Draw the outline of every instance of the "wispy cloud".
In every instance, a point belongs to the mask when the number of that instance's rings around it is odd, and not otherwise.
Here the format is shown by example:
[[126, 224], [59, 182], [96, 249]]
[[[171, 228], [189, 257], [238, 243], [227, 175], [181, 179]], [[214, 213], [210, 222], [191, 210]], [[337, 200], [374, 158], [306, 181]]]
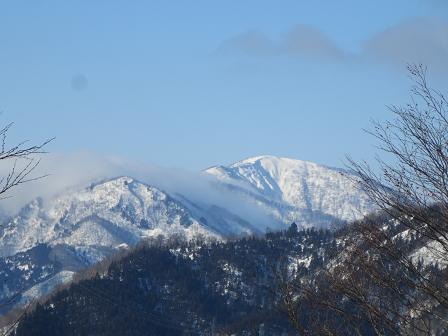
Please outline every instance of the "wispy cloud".
[[374, 36], [365, 43], [362, 56], [372, 59], [388, 62], [402, 64], [407, 62], [416, 63], [423, 63], [429, 66], [439, 68], [441, 67], [448, 68], [448, 23], [433, 19], [425, 18], [421, 18], [405, 22], [390, 28]]
[[303, 25], [299, 25], [278, 39], [272, 39], [262, 32], [254, 30], [235, 36], [224, 41], [217, 49], [217, 53], [230, 53], [237, 51], [253, 56], [295, 56], [318, 57], [334, 59], [335, 58], [339, 59], [344, 57], [344, 52], [334, 42], [318, 29]]
[[231, 38], [223, 42], [217, 49], [217, 53], [226, 53], [239, 52], [253, 57], [280, 56], [297, 57], [295, 58], [305, 57], [315, 59], [345, 62], [372, 61], [392, 64], [423, 63], [433, 68], [441, 69], [448, 69], [448, 23], [435, 18], [415, 18], [379, 32], [364, 42], [360, 47], [361, 52], [355, 53], [346, 51], [335, 42], [318, 29], [303, 25], [299, 25], [280, 37], [273, 39], [258, 31], [250, 31]]
[[224, 53], [222, 54], [231, 53], [235, 51], [239, 51], [247, 54], [253, 56], [270, 56], [277, 53], [276, 47], [273, 41], [266, 35], [259, 31], [253, 30], [238, 35], [230, 38], [222, 42], [216, 51], [217, 54]]
[[[94, 180], [111, 177], [119, 175], [123, 172], [123, 166], [120, 159], [103, 157], [87, 152], [78, 152], [70, 154], [47, 154], [42, 156], [40, 164], [33, 172], [32, 177], [37, 177], [47, 175], [46, 177], [20, 185], [8, 191], [6, 198], [0, 201], [0, 207], [8, 213], [13, 213], [28, 202], [37, 197], [51, 197], [67, 189], [89, 183]], [[11, 170], [13, 162], [1, 162], [0, 167], [0, 176], [5, 176]]]
[[[217, 188], [215, 179], [198, 171], [192, 171], [174, 168], [169, 168], [138, 162], [123, 158], [100, 155], [88, 151], [68, 154], [49, 154], [44, 156], [34, 175], [51, 174], [47, 177], [21, 185], [11, 190], [10, 197], [0, 201], [0, 207], [8, 214], [14, 214], [23, 206], [37, 197], [41, 197], [46, 201], [59, 194], [81, 189], [102, 180], [119, 176], [129, 176], [167, 192], [172, 196], [181, 195], [191, 201], [199, 204], [214, 205], [227, 209], [233, 213], [253, 223], [264, 223], [272, 226], [278, 224], [260, 207], [256, 207], [244, 197], [224, 188]], [[0, 165], [0, 176], [4, 176], [10, 168], [6, 165]]]
[[280, 45], [280, 51], [292, 55], [303, 55], [320, 57], [332, 59], [343, 59], [347, 54], [334, 42], [322, 32], [320, 30], [307, 26], [299, 25], [287, 33], [283, 41]]

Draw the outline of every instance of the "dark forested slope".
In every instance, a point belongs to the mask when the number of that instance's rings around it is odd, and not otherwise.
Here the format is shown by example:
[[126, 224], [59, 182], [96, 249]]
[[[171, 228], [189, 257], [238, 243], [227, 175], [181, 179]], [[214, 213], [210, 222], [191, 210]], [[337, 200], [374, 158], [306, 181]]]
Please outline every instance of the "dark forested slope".
[[281, 308], [281, 298], [275, 286], [283, 271], [288, 273], [297, 272], [304, 275], [318, 268], [337, 247], [331, 232], [313, 230], [299, 231], [293, 226], [288, 232], [270, 233], [261, 238], [249, 238], [223, 243], [208, 244], [176, 243], [168, 245], [144, 244], [126, 256], [111, 263], [105, 271], [99, 271], [92, 278], [78, 281], [67, 288], [58, 292], [47, 302], [37, 305], [33, 312], [27, 314], [16, 331], [16, 335], [177, 335], [218, 333], [261, 334], [271, 335], [291, 331], [290, 323]]

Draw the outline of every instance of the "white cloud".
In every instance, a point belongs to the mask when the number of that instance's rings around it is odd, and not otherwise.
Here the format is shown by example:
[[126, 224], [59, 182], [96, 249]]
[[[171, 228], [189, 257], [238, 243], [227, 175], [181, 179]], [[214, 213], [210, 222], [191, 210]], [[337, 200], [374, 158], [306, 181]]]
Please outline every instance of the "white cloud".
[[[213, 187], [213, 178], [202, 173], [179, 169], [160, 167], [139, 162], [135, 162], [118, 157], [104, 156], [89, 152], [79, 152], [68, 154], [52, 154], [44, 155], [38, 169], [34, 172], [34, 176], [45, 174], [51, 174], [42, 179], [24, 184], [12, 189], [9, 194], [11, 197], [0, 201], [0, 206], [7, 214], [14, 214], [24, 205], [37, 197], [42, 197], [44, 201], [60, 193], [89, 186], [93, 182], [98, 182], [104, 179], [120, 176], [129, 176], [167, 192], [171, 195], [181, 194], [191, 201], [196, 202], [205, 202], [209, 205], [215, 205], [223, 207], [245, 219], [255, 223], [260, 222], [275, 225], [262, 209], [254, 206], [243, 197], [225, 189]], [[0, 176], [4, 176], [9, 167], [5, 165], [0, 166]]]
[[[50, 154], [42, 155], [40, 165], [31, 173], [30, 178], [46, 175], [46, 177], [17, 186], [8, 191], [6, 195], [7, 198], [0, 201], [0, 205], [5, 211], [9, 213], [17, 211], [20, 207], [38, 196], [46, 198], [72, 187], [85, 184], [93, 180], [114, 176], [122, 170], [118, 159], [110, 158], [104, 158], [94, 154], [85, 152], [69, 154]], [[4, 176], [10, 171], [12, 162], [1, 162], [0, 167], [0, 176]]]

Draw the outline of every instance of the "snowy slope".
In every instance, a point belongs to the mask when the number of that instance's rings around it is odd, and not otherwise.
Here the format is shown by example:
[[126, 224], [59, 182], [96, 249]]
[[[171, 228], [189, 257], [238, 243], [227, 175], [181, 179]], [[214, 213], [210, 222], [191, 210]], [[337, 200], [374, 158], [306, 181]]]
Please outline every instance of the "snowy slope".
[[272, 220], [272, 224], [255, 222], [236, 214], [236, 210], [212, 203], [206, 199], [193, 201], [181, 195], [171, 196], [157, 188], [140, 182], [130, 177], [121, 177], [93, 184], [89, 187], [64, 193], [44, 202], [38, 198], [0, 226], [0, 256], [6, 256], [30, 249], [40, 243], [72, 246], [92, 257], [92, 262], [102, 258], [101, 248], [112, 248], [124, 243], [132, 246], [145, 237], [180, 233], [190, 237], [199, 233], [206, 236], [223, 236], [242, 233], [263, 232], [267, 226], [280, 228], [294, 221], [301, 227], [315, 227], [336, 225], [360, 217], [373, 209], [367, 198], [341, 170], [321, 166], [308, 162], [270, 156], [262, 156], [244, 160], [228, 166], [213, 167], [206, 170], [207, 174], [216, 177], [215, 188], [225, 188], [227, 195], [244, 196], [254, 208], [268, 214]]
[[[182, 235], [189, 239], [196, 235], [218, 238], [236, 234], [265, 232], [266, 228], [284, 228], [294, 221], [301, 227], [340, 225], [343, 221], [358, 218], [372, 209], [365, 195], [354, 187], [353, 182], [338, 169], [324, 167], [313, 163], [269, 156], [263, 156], [247, 159], [229, 166], [211, 167], [204, 172], [212, 179], [211, 188], [217, 188], [218, 193], [225, 192], [227, 198], [238, 200], [231, 205], [226, 203], [216, 204], [205, 196], [194, 200], [177, 193], [170, 195], [160, 189], [140, 182], [130, 177], [120, 177], [65, 192], [45, 201], [37, 199], [28, 204], [16, 215], [1, 222], [0, 229], [0, 276], [5, 284], [0, 289], [0, 301], [18, 293], [22, 295], [19, 301], [24, 302], [37, 295], [46, 294], [53, 286], [70, 279], [71, 273], [88, 266], [115, 252], [122, 246], [133, 245], [145, 237], [156, 236]], [[263, 221], [251, 219], [235, 208], [235, 203], [240, 207], [242, 199], [257, 213], [263, 213]]]
[[51, 245], [64, 244], [75, 247], [87, 253], [92, 254], [101, 247], [113, 247], [125, 243], [131, 245], [136, 243], [142, 238], [159, 234], [178, 232], [191, 236], [198, 232], [208, 234], [206, 230], [192, 217], [184, 206], [163, 192], [153, 187], [146, 185], [128, 177], [122, 177], [106, 181], [78, 191], [68, 192], [44, 203], [38, 199], [30, 203], [0, 229], [0, 256], [12, 255], [20, 251], [24, 251], [33, 247], [40, 243], [46, 243]]
[[241, 161], [228, 166], [218, 166], [209, 168], [205, 172], [215, 177], [236, 191], [244, 193], [257, 205], [263, 207], [271, 213], [274, 218], [286, 224], [294, 221], [303, 227], [318, 226], [328, 226], [343, 221], [350, 221], [361, 217], [374, 209], [373, 205], [368, 201], [368, 197], [358, 189], [348, 173], [339, 169], [322, 166], [309, 162], [271, 156], [258, 156]]
[[[0, 315], [35, 298], [47, 293], [55, 286], [71, 279], [70, 275], [92, 264], [81, 255], [78, 254], [75, 248], [65, 245], [47, 246], [49, 245], [40, 244], [24, 252], [20, 252], [12, 256], [4, 257], [0, 257]], [[113, 253], [112, 248], [109, 253]]]

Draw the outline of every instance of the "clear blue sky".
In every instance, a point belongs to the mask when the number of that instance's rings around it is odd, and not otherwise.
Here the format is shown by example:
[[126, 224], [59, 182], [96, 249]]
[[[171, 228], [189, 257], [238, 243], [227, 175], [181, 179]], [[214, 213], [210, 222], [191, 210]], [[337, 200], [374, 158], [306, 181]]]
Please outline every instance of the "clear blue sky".
[[371, 118], [382, 119], [389, 117], [385, 104], [406, 102], [410, 83], [405, 70], [406, 62], [422, 61], [428, 64], [432, 80], [441, 88], [448, 88], [448, 4], [445, 0], [257, 1], [166, 1], [4, 1], [0, 1], [0, 105], [2, 122], [13, 121], [17, 124], [10, 140], [29, 138], [37, 141], [54, 135], [57, 139], [48, 150], [63, 153], [86, 150], [102, 154], [111, 154], [160, 165], [200, 169], [215, 164], [226, 164], [252, 155], [269, 154], [308, 160], [339, 167], [345, 154], [361, 158], [370, 156], [372, 139], [361, 132]]

